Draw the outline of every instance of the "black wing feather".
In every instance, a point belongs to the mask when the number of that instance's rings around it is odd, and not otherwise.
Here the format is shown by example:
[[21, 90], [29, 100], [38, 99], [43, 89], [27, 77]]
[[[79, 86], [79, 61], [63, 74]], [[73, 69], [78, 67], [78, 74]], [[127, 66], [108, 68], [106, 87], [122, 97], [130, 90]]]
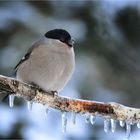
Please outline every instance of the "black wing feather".
[[30, 57], [31, 52], [30, 52], [26, 53], [26, 54], [19, 62], [15, 67], [14, 69], [16, 72], [18, 68], [21, 63], [22, 63]]
[[21, 64], [28, 59], [29, 59], [29, 58], [31, 55], [33, 49], [37, 47], [38, 47], [40, 41], [39, 41], [35, 43], [28, 49], [28, 50], [24, 57], [23, 57], [15, 67], [15, 69], [14, 67], [15, 73], [20, 65]]
[[18, 63], [15, 67], [14, 70], [17, 71], [17, 70], [20, 65], [21, 64], [28, 59], [29, 59], [30, 55], [31, 55], [32, 51], [36, 46], [36, 44], [35, 44], [30, 48], [29, 49], [25, 55]]

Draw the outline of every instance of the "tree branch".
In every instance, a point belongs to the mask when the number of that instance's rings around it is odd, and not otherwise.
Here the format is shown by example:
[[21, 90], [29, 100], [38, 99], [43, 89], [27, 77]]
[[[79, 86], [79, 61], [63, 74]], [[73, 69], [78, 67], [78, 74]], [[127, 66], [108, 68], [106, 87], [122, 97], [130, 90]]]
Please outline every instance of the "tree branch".
[[46, 105], [52, 108], [60, 110], [63, 112], [74, 112], [76, 113], [94, 115], [103, 116], [106, 118], [110, 118], [122, 121], [130, 121], [134, 124], [135, 123], [140, 123], [140, 109], [139, 109], [128, 107], [125, 106], [117, 103], [105, 103], [92, 101], [73, 99], [69, 98], [56, 95], [57, 94], [52, 94], [52, 92], [50, 91], [46, 92], [39, 88], [19, 81], [15, 79], [8, 77], [7, 77], [0, 75], [0, 91], [8, 93], [9, 95], [12, 94], [18, 97], [21, 97], [29, 101], [31, 100], [34, 102], [40, 103], [44, 105]]

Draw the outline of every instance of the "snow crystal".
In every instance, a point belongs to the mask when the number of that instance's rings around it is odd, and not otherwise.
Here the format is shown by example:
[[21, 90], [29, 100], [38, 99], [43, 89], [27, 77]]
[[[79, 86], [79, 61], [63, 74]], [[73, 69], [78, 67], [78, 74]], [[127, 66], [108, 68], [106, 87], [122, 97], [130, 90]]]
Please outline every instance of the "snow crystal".
[[72, 114], [72, 120], [73, 124], [76, 124], [76, 113], [74, 111]]
[[30, 112], [32, 110], [33, 102], [31, 101], [27, 101], [27, 107]]
[[95, 119], [97, 118], [93, 115], [90, 116], [90, 121], [93, 126], [95, 123]]
[[116, 127], [117, 121], [113, 119], [111, 119], [111, 131], [114, 133], [116, 129]]
[[104, 122], [104, 131], [107, 133], [109, 131], [110, 123], [110, 119], [105, 119]]
[[62, 112], [61, 116], [62, 120], [62, 132], [65, 133], [66, 132], [67, 122], [67, 113], [66, 112]]
[[120, 120], [119, 123], [121, 127], [124, 127], [125, 123], [125, 121]]
[[15, 96], [13, 95], [9, 95], [9, 106], [12, 107], [14, 106], [14, 100]]

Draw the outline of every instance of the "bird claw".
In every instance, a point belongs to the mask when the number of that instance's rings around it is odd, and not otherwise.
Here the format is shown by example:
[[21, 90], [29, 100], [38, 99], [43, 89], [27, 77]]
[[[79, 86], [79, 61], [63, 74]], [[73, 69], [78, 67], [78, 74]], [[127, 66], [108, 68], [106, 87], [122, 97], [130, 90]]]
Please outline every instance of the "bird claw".
[[[54, 96], [58, 96], [58, 92], [56, 91], [51, 91], [50, 94]], [[31, 83], [32, 87], [33, 85], [35, 89], [36, 88], [40, 90], [42, 90], [39, 86], [33, 83]], [[32, 100], [32, 99], [31, 98], [31, 100]]]

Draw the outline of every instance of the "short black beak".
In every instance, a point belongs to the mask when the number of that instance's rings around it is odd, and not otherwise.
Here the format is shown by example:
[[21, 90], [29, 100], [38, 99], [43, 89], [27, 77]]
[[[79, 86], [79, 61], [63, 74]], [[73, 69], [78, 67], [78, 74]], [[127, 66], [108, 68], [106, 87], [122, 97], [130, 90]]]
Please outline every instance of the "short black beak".
[[70, 47], [74, 47], [74, 40], [72, 39], [71, 38], [68, 42], [68, 44]]

